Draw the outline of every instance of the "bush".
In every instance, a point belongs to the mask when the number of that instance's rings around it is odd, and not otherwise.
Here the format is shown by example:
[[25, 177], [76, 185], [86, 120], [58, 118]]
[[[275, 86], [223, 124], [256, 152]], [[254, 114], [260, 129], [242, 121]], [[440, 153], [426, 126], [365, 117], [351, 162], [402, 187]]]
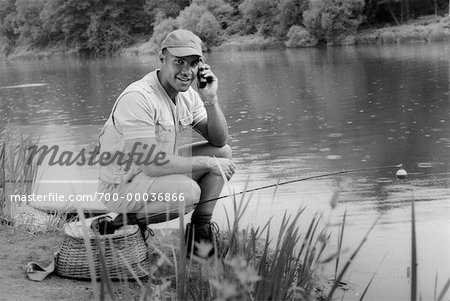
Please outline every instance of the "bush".
[[279, 11], [277, 18], [279, 21], [279, 29], [277, 33], [279, 36], [284, 37], [292, 26], [297, 25], [303, 25], [303, 12], [307, 9], [308, 5], [308, 0], [281, 0], [278, 5]]
[[303, 27], [296, 25], [292, 26], [291, 26], [287, 34], [288, 40], [284, 43], [288, 47], [312, 47], [317, 45], [318, 44], [318, 40], [312, 35]]
[[222, 30], [220, 25], [216, 18], [211, 11], [208, 10], [208, 7], [194, 3], [184, 9], [180, 14], [177, 19], [181, 27], [181, 28], [189, 30], [193, 32], [199, 36], [207, 46], [211, 46], [216, 44], [222, 34]]
[[99, 20], [93, 19], [90, 24], [87, 31], [88, 39], [86, 47], [89, 51], [99, 55], [112, 54], [124, 47], [129, 45], [133, 40], [126, 30], [112, 22], [103, 22]]
[[204, 14], [208, 11], [206, 7], [198, 5], [194, 3], [184, 9], [177, 18], [177, 19], [179, 23], [183, 29], [189, 30], [195, 33], [196, 31], [197, 25], [203, 14]]
[[304, 23], [307, 30], [312, 34], [321, 42], [331, 44], [338, 42], [343, 39], [348, 35], [354, 34], [356, 30], [363, 20], [363, 16], [364, 0], [310, 0], [309, 8], [303, 13]]
[[207, 12], [202, 15], [196, 27], [196, 32], [205, 44], [210, 45], [216, 45], [219, 38], [221, 29], [219, 23], [211, 12]]
[[246, 0], [238, 7], [242, 14], [247, 25], [247, 30], [243, 34], [250, 34], [257, 33], [265, 37], [273, 36], [276, 31], [276, 29], [279, 25], [276, 17], [279, 12], [276, 1], [266, 0]]
[[206, 7], [210, 11], [217, 21], [221, 29], [226, 29], [229, 25], [233, 23], [232, 17], [234, 10], [232, 6], [223, 0], [193, 0], [193, 4], [197, 4], [197, 5]]
[[154, 25], [154, 31], [151, 40], [158, 46], [161, 44], [164, 39], [168, 34], [169, 33], [174, 30], [180, 28], [180, 24], [177, 20], [172, 18], [168, 18], [168, 19], [163, 20], [158, 23]]

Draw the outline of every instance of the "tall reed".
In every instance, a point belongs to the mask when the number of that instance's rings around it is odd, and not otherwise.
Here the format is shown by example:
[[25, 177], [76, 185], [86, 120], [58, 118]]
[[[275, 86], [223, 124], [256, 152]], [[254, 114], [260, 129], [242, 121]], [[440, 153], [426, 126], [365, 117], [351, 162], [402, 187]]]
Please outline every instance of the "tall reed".
[[[154, 245], [150, 240], [150, 248], [158, 252], [160, 258], [154, 260], [149, 270], [149, 278], [145, 281], [139, 281], [141, 300], [176, 300], [312, 300], [316, 298], [315, 291], [320, 266], [330, 261], [322, 258], [330, 236], [328, 223], [321, 227], [321, 215], [317, 214], [309, 221], [307, 229], [302, 230], [298, 225], [304, 215], [305, 207], [292, 216], [285, 213], [282, 219], [275, 239], [271, 235], [272, 220], [267, 221], [262, 227], [249, 227], [241, 228], [244, 216], [252, 197], [242, 194], [240, 201], [233, 197], [233, 215], [226, 212], [227, 226], [215, 246], [217, 251], [212, 259], [206, 260], [193, 256], [187, 259], [184, 242], [184, 220], [180, 219], [180, 230], [174, 244], [169, 246]], [[325, 300], [331, 300], [339, 283], [375, 225], [375, 222], [366, 235], [337, 276]], [[114, 300], [113, 284], [106, 274], [101, 274], [100, 299], [103, 300], [107, 295]], [[165, 264], [170, 267], [171, 275], [161, 282], [161, 278], [156, 277], [156, 273]], [[208, 253], [211, 246], [200, 244], [198, 248]], [[343, 224], [340, 232], [340, 242], [343, 238]], [[333, 255], [334, 259], [340, 256], [340, 252]]]
[[29, 162], [31, 147], [37, 143], [31, 136], [25, 137], [20, 133], [15, 135], [7, 130], [5, 134], [5, 139], [1, 147], [0, 154], [1, 169], [0, 176], [0, 187], [2, 190], [0, 197], [0, 218], [8, 223], [13, 223], [14, 216], [17, 212], [17, 208], [22, 202], [14, 202], [8, 198], [12, 195], [26, 196], [31, 193], [37, 176], [37, 168], [35, 162]]
[[5, 170], [5, 144], [4, 142], [0, 144], [0, 225], [3, 220], [5, 204], [6, 201], [5, 196], [6, 198], [5, 189], [6, 185]]

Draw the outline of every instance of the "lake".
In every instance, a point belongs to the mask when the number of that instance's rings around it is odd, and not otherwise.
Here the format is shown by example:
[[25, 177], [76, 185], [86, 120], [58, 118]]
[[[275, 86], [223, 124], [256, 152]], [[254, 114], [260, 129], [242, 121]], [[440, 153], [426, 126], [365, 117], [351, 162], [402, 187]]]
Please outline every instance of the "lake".
[[[384, 46], [344, 47], [253, 52], [232, 52], [210, 53], [205, 57], [219, 79], [219, 99], [230, 126], [231, 144], [238, 170], [230, 184], [230, 190], [243, 191], [247, 178], [249, 189], [285, 181], [345, 170], [357, 169], [361, 171], [297, 182], [279, 187], [275, 196], [273, 189], [258, 190], [252, 197], [243, 224], [261, 226], [273, 215], [273, 234], [285, 211], [293, 213], [306, 205], [303, 223], [307, 224], [316, 211], [324, 214], [324, 222], [330, 218], [333, 230], [330, 254], [335, 250], [339, 222], [347, 211], [344, 237], [345, 257], [349, 257], [373, 222], [379, 217], [378, 223], [344, 279], [351, 288], [345, 292], [345, 300], [357, 300], [372, 276], [377, 273], [364, 300], [409, 300], [409, 280], [407, 270], [410, 264], [411, 248], [411, 200], [415, 200], [418, 244], [418, 287], [424, 301], [433, 299], [435, 276], [438, 272], [438, 288], [442, 288], [450, 273], [450, 43]], [[95, 141], [98, 127], [105, 121], [116, 98], [127, 85], [159, 66], [159, 60], [151, 56], [92, 59], [64, 58], [0, 61], [0, 122], [38, 129], [41, 141], [69, 145], [90, 145]], [[226, 219], [222, 207], [232, 211], [231, 199], [223, 199], [216, 208], [216, 219], [224, 228]], [[368, 168], [400, 164], [408, 171], [408, 179], [400, 181], [395, 178], [397, 168], [373, 169]], [[329, 203], [335, 189], [340, 191], [338, 207], [331, 212]], [[334, 266], [324, 268], [324, 273], [331, 278]], [[51, 175], [56, 179], [67, 171], [58, 170]], [[86, 177], [95, 179], [95, 172], [88, 171]]]

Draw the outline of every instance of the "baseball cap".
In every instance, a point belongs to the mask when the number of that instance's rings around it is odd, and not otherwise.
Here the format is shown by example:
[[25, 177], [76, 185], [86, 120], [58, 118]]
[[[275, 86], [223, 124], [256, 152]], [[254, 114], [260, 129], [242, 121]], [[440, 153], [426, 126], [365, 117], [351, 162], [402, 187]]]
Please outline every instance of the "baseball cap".
[[202, 42], [200, 38], [190, 31], [181, 29], [177, 29], [169, 33], [163, 41], [161, 45], [161, 50], [167, 49], [172, 55], [180, 57], [195, 55], [202, 56], [202, 49], [201, 44]]

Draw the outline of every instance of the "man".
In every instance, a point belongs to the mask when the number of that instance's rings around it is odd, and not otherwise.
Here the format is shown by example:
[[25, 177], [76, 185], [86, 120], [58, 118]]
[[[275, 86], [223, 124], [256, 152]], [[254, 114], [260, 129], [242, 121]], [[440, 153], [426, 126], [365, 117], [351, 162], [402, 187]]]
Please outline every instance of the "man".
[[[106, 123], [99, 137], [100, 153], [124, 154], [133, 160], [125, 160], [118, 155], [114, 163], [101, 165], [100, 171], [99, 192], [104, 193], [105, 206], [112, 212], [127, 213], [128, 223], [137, 223], [146, 228], [147, 223], [156, 223], [177, 217], [179, 213], [179, 202], [183, 202], [187, 212], [194, 208], [191, 221], [186, 228], [188, 253], [192, 250], [192, 237], [196, 242], [205, 241], [211, 243], [214, 235], [211, 222], [215, 201], [202, 202], [218, 197], [224, 185], [223, 173], [228, 180], [235, 173], [235, 166], [231, 159], [231, 148], [227, 145], [228, 137], [228, 127], [217, 98], [218, 80], [204, 60], [200, 38], [189, 31], [180, 29], [170, 33], [162, 43], [159, 58], [161, 62], [161, 69], [154, 71], [127, 87], [118, 98]], [[178, 144], [180, 136], [187, 127], [191, 127], [207, 140], [179, 148]], [[123, 221], [121, 213], [114, 223], [119, 226]], [[197, 79], [198, 93], [191, 86]], [[198, 252], [194, 245], [194, 253]]]

